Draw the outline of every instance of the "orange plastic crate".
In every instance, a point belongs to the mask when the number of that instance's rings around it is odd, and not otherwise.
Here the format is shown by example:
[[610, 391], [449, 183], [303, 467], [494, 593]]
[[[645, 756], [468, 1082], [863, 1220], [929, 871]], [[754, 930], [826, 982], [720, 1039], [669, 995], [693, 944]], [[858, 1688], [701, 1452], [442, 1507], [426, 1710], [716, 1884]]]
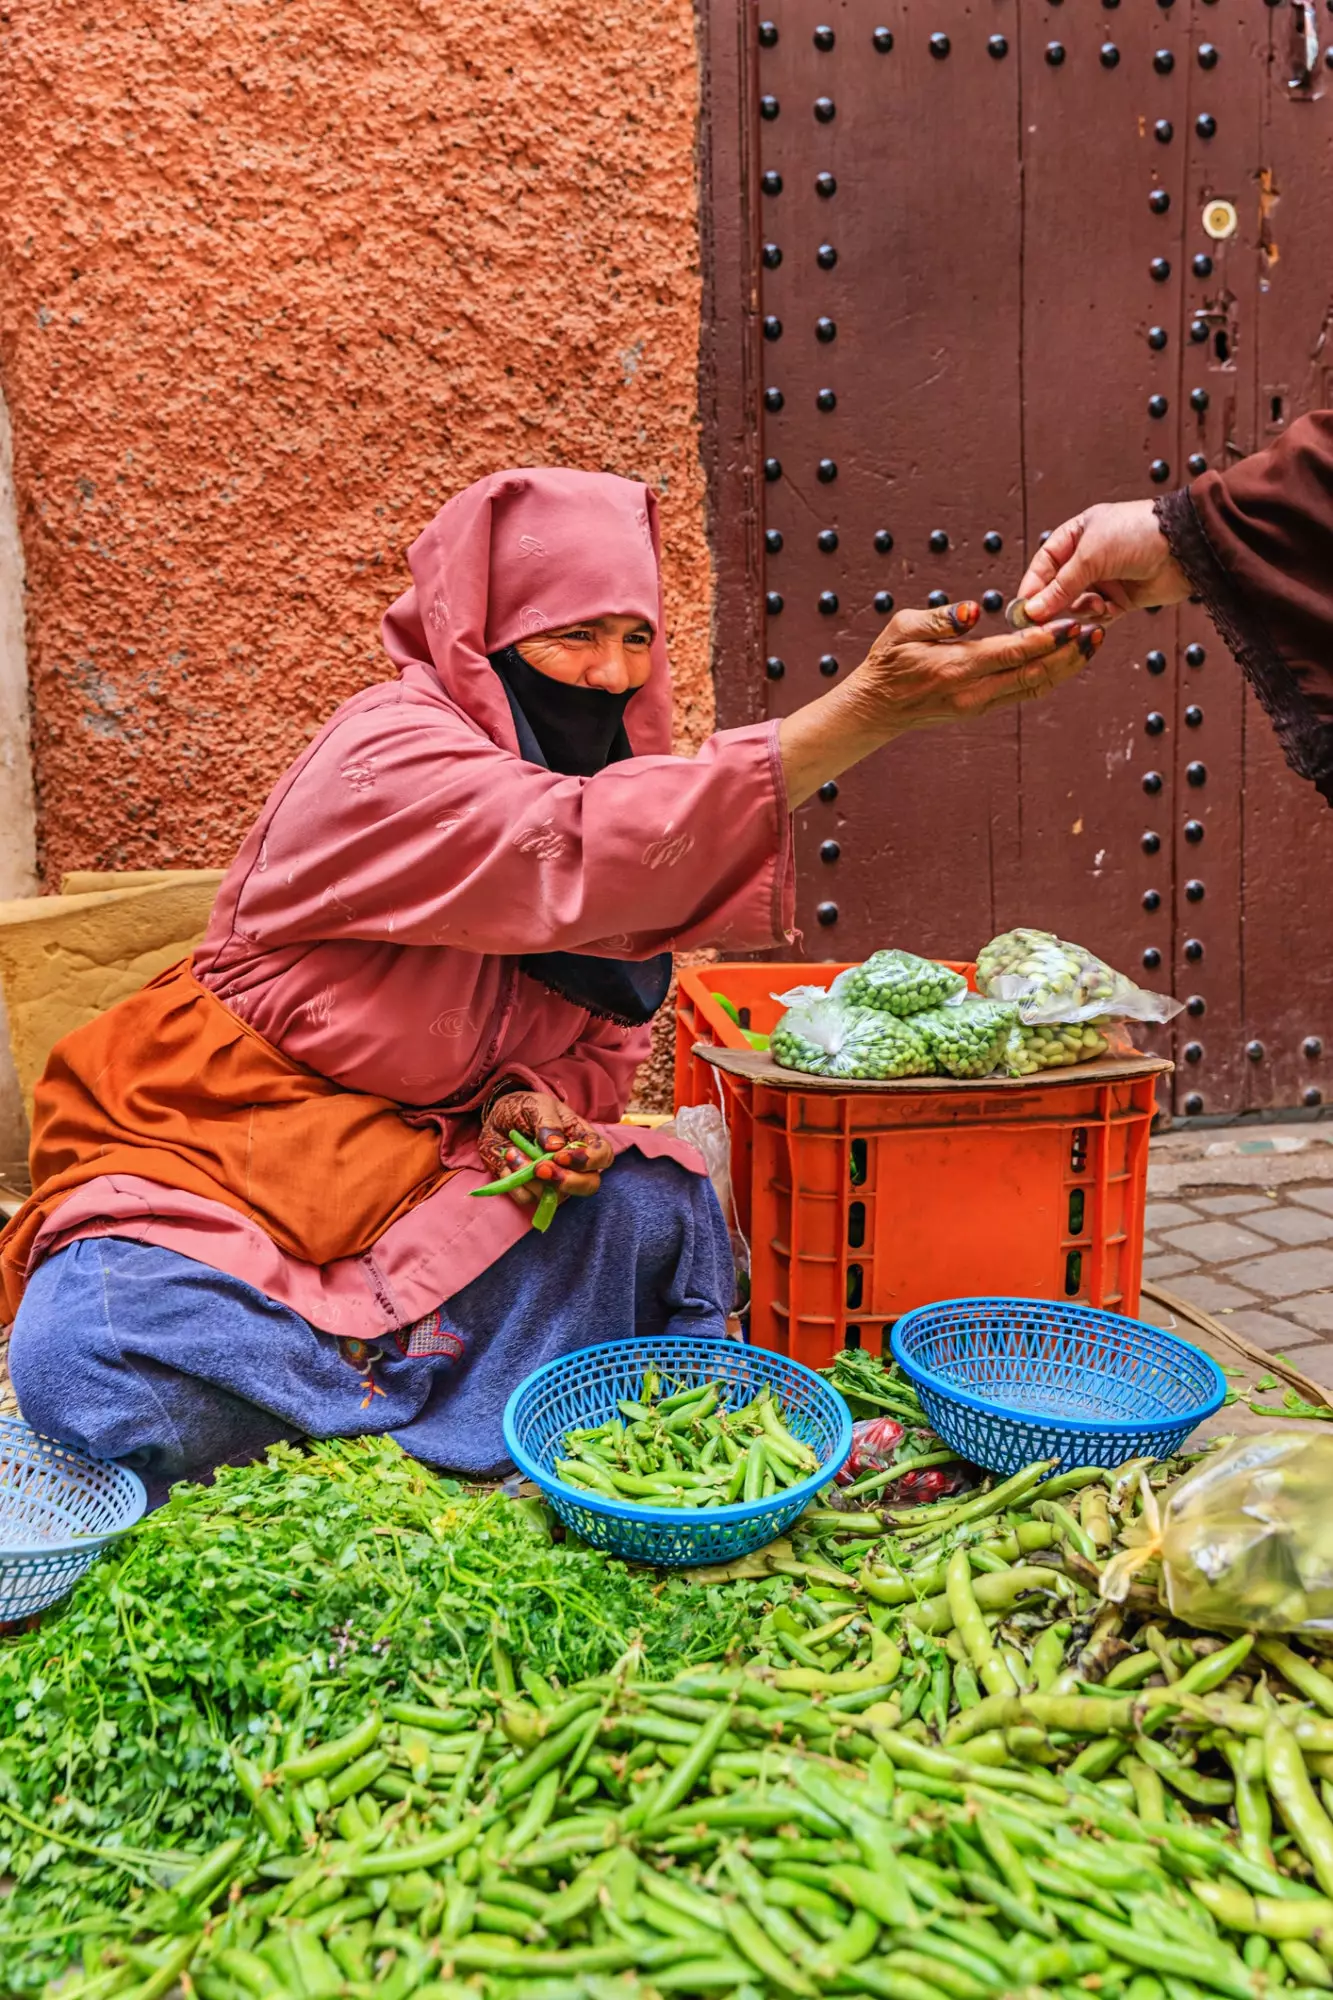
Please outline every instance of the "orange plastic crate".
[[721, 1102], [730, 1130], [737, 1219], [751, 1246], [751, 1338], [810, 1365], [821, 1366], [849, 1342], [879, 1353], [897, 1316], [936, 1299], [972, 1295], [1008, 1295], [1073, 1300], [1131, 1314], [1138, 1312], [1150, 1128], [1155, 1107], [1156, 1071], [1113, 1076], [1058, 1072], [1026, 1087], [835, 1091], [789, 1088], [723, 1072], [690, 1052], [696, 1040], [733, 1048], [749, 1045], [710, 994], [722, 990], [755, 1029], [769, 1031], [782, 1011], [769, 996], [796, 984], [828, 984], [840, 966], [736, 963], [683, 970], [678, 983], [676, 1102]]

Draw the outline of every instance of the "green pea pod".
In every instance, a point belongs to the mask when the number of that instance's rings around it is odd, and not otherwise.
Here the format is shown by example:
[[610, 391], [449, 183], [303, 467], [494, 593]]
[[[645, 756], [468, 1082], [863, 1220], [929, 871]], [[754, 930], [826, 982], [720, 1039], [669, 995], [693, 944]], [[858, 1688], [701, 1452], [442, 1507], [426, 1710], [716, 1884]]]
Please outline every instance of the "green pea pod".
[[1007, 1969], [996, 1965], [970, 1938], [962, 1943], [940, 1932], [933, 1924], [911, 1940], [911, 1947], [942, 1965], [947, 1965], [986, 1988], [1008, 1985]]
[[238, 1752], [232, 1751], [231, 1760], [238, 1784], [263, 1828], [275, 1845], [286, 1848], [291, 1846], [293, 1838], [292, 1823], [276, 1793], [264, 1784], [263, 1776], [258, 1767]]
[[746, 1960], [718, 1953], [711, 1957], [687, 1960], [655, 1970], [651, 1985], [663, 1993], [679, 1992], [689, 1996], [717, 1993], [749, 1996], [754, 1990], [747, 1985], [751, 1969]]
[[971, 1569], [966, 1548], [958, 1547], [950, 1557], [946, 1573], [946, 1596], [953, 1623], [963, 1641], [969, 1658], [981, 1681], [992, 1695], [1015, 1695], [1017, 1688], [1012, 1673], [992, 1643], [973, 1588]]
[[176, 1986], [181, 1976], [188, 1968], [202, 1940], [202, 1933], [192, 1933], [173, 1944], [165, 1954], [160, 1965], [139, 1984], [127, 1989], [125, 2000], [160, 2000]]
[[1206, 1954], [1196, 1940], [1181, 1942], [1139, 1931], [1075, 1903], [1061, 1902], [1054, 1913], [1087, 1940], [1101, 1944], [1115, 1957], [1154, 1973], [1201, 1981], [1235, 2000], [1255, 2000], [1253, 1978], [1238, 1956], [1219, 1944]]
[[859, 1908], [853, 1910], [851, 1918], [825, 1943], [823, 1957], [837, 1967], [850, 1967], [858, 1964], [868, 1956], [878, 1940], [880, 1925], [872, 1913]]
[[814, 1997], [817, 1990], [809, 1976], [800, 1966], [793, 1964], [770, 1938], [748, 1908], [739, 1902], [724, 1905], [726, 1927], [729, 1937], [738, 1950], [769, 1982], [784, 1993]]
[[1333, 1974], [1320, 1955], [1310, 1944], [1300, 1940], [1282, 1940], [1279, 1945], [1280, 1957], [1300, 1985], [1308, 1989], [1327, 1989], [1333, 1986]]
[[[248, 1843], [244, 1837], [236, 1837], [223, 1842], [193, 1868], [172, 1884], [169, 1894], [181, 1912], [188, 1912], [192, 1906], [205, 1905], [213, 1900], [219, 1889], [230, 1882], [236, 1873]], [[147, 1911], [140, 1920], [147, 1925]]]
[[562, 1773], [558, 1770], [551, 1770], [544, 1774], [534, 1786], [524, 1811], [506, 1837], [503, 1851], [507, 1856], [527, 1847], [539, 1835], [554, 1812], [561, 1787]]
[[1333, 1824], [1321, 1805], [1310, 1782], [1298, 1742], [1275, 1715], [1269, 1719], [1264, 1735], [1264, 1755], [1268, 1786], [1281, 1811], [1285, 1821], [1312, 1868], [1319, 1885], [1326, 1895], [1333, 1896]]
[[610, 1814], [562, 1819], [544, 1837], [514, 1859], [514, 1865], [526, 1870], [552, 1866], [584, 1854], [596, 1852], [614, 1846], [627, 1829]]
[[419, 1869], [429, 1872], [473, 1843], [483, 1831], [483, 1820], [476, 1818], [429, 1840], [412, 1843], [400, 1848], [381, 1846], [371, 1853], [354, 1856], [338, 1865], [337, 1871], [344, 1879], [355, 1880], [378, 1878]]
[[384, 1704], [384, 1716], [405, 1725], [444, 1734], [455, 1734], [471, 1730], [475, 1719], [464, 1711], [441, 1709], [431, 1705], [401, 1701], [389, 1701]]
[[1275, 1639], [1263, 1637], [1257, 1641], [1257, 1650], [1264, 1660], [1275, 1667], [1296, 1690], [1329, 1714], [1333, 1716], [1333, 1680], [1285, 1644]]
[[961, 1884], [976, 1902], [991, 1905], [1017, 1929], [1048, 1940], [1054, 1936], [1056, 1926], [1049, 1914], [1042, 1910], [1034, 1910], [989, 1876], [978, 1870], [962, 1869], [960, 1873]]
[[[1230, 1781], [1205, 1777], [1188, 1766], [1151, 1738], [1139, 1736], [1135, 1744], [1137, 1755], [1169, 1785], [1183, 1796], [1198, 1804], [1215, 1806], [1229, 1804], [1234, 1796], [1234, 1787]], [[1300, 1762], [1299, 1747], [1293, 1743], [1296, 1756]], [[1329, 1837], [1333, 1844], [1333, 1829]]]
[[904, 1528], [930, 1528], [932, 1533], [950, 1532], [959, 1526], [1008, 1509], [1034, 1488], [1057, 1461], [1036, 1461], [986, 1493], [958, 1503], [948, 1500], [938, 1503], [941, 1511], [936, 1515], [928, 1508], [890, 1510], [888, 1518], [894, 1525]]
[[1101, 1685], [1109, 1689], [1133, 1688], [1160, 1672], [1160, 1663], [1155, 1653], [1150, 1650], [1129, 1654], [1120, 1660], [1109, 1670]]
[[1289, 1939], [1309, 1940], [1324, 1934], [1333, 1935], [1333, 1899], [1315, 1896], [1305, 1899], [1257, 1896], [1235, 1883], [1219, 1883], [1195, 1877], [1189, 1880], [1190, 1890], [1203, 1907], [1223, 1926], [1242, 1935], [1255, 1934], [1276, 1940]]
[[548, 1185], [542, 1193], [533, 1216], [531, 1227], [537, 1233], [546, 1233], [549, 1229], [559, 1206], [559, 1192], [556, 1187]]
[[[1039, 1899], [1031, 1877], [1018, 1851], [994, 1814], [979, 1810], [972, 1824], [989, 1858], [1008, 1888], [1025, 1906], [1034, 1911], [1039, 1908]], [[1040, 1984], [1040, 1979], [1024, 1979], [1021, 1984]]]
[[210, 1962], [222, 1976], [249, 1993], [260, 1997], [277, 1992], [278, 1987], [277, 1976], [269, 1965], [253, 1951], [233, 1946], [220, 1948], [213, 1956]]
[[487, 1197], [507, 1194], [530, 1183], [535, 1174], [535, 1166], [531, 1161], [507, 1175], [490, 1183], [470, 1190], [473, 1197]]
[[1046, 1693], [1063, 1667], [1065, 1646], [1073, 1628], [1067, 1620], [1042, 1628], [1032, 1647], [1031, 1664], [1033, 1681], [1037, 1693]]
[[448, 1950], [447, 1959], [459, 1971], [481, 1971], [524, 1982], [536, 1976], [621, 1971], [635, 1964], [636, 1947], [622, 1942], [557, 1949], [510, 1949], [500, 1943], [474, 1936], [465, 1938]]
[[[992, 1986], [917, 1949], [894, 1949], [882, 1962], [884, 1971], [903, 1977], [911, 1977], [925, 1982], [927, 1991], [935, 1990], [947, 1996], [949, 2000], [985, 2000]], [[997, 1976], [995, 1986], [1002, 1983]]]
[[515, 1766], [508, 1771], [496, 1787], [497, 1798], [503, 1805], [526, 1790], [548, 1771], [564, 1762], [580, 1741], [586, 1729], [584, 1712], [580, 1711], [565, 1726], [541, 1741]]
[[331, 1806], [335, 1806], [352, 1797], [365, 1791], [388, 1770], [390, 1760], [384, 1751], [375, 1749], [344, 1768], [327, 1781]]

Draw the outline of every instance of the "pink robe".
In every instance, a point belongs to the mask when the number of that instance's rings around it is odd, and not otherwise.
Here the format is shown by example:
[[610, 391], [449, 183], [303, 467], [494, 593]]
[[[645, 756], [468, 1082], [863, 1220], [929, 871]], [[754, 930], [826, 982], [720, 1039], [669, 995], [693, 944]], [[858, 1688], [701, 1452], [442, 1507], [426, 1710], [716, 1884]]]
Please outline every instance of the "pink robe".
[[[718, 732], [693, 759], [669, 755], [670, 689], [658, 576], [656, 502], [645, 487], [609, 476], [551, 470], [492, 475], [450, 501], [408, 554], [414, 584], [384, 619], [385, 646], [400, 675], [345, 702], [276, 785], [224, 881], [193, 968], [204, 985], [284, 1055], [348, 1088], [389, 1097], [413, 1112], [446, 1109], [440, 1156], [459, 1171], [359, 1255], [320, 1266], [283, 1252], [256, 1223], [225, 1205], [133, 1175], [108, 1175], [75, 1189], [46, 1220], [28, 1267], [81, 1236], [107, 1234], [164, 1246], [246, 1281], [325, 1331], [366, 1340], [413, 1323], [477, 1277], [527, 1230], [530, 1218], [512, 1202], [468, 1198], [489, 1176], [478, 1158], [476, 1108], [496, 1077], [517, 1076], [553, 1092], [606, 1131], [614, 1147], [671, 1156], [699, 1172], [700, 1156], [676, 1139], [618, 1124], [651, 1035], [592, 1017], [519, 972], [518, 955], [564, 949], [642, 960], [666, 948], [762, 949], [794, 938], [790, 824], [775, 722]], [[522, 762], [503, 688], [485, 656], [529, 632], [612, 611], [648, 616], [655, 628], [652, 675], [626, 712], [634, 756], [584, 780]]]

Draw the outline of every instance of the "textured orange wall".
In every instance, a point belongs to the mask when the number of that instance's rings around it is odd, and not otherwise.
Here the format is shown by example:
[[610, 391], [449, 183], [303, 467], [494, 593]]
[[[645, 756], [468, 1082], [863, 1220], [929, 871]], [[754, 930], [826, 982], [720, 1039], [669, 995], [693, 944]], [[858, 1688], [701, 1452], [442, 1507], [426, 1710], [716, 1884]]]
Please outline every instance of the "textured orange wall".
[[28, 629], [44, 869], [224, 863], [271, 780], [338, 701], [381, 674], [377, 618], [407, 579], [401, 554], [429, 515], [457, 487], [502, 464], [564, 462], [645, 477], [663, 496], [681, 739], [696, 743], [712, 726], [707, 647], [710, 586], [696, 430], [698, 280], [695, 169], [697, 75], [691, 0], [114, 0], [49, 0], [0, 13], [0, 116], [8, 130], [0, 172], [0, 369], [11, 415], [29, 592]]

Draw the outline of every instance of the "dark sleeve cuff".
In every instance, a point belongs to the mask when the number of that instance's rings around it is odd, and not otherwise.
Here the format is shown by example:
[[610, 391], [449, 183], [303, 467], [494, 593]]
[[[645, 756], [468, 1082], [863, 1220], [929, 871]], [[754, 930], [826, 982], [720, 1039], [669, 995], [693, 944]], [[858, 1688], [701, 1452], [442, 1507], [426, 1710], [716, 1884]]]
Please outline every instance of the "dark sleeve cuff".
[[1154, 511], [1171, 553], [1204, 606], [1223, 641], [1235, 657], [1273, 725], [1288, 763], [1299, 776], [1313, 783], [1328, 802], [1333, 805], [1333, 727], [1321, 718], [1274, 644], [1263, 621], [1218, 558], [1205, 533], [1188, 488], [1181, 488], [1154, 500]]

